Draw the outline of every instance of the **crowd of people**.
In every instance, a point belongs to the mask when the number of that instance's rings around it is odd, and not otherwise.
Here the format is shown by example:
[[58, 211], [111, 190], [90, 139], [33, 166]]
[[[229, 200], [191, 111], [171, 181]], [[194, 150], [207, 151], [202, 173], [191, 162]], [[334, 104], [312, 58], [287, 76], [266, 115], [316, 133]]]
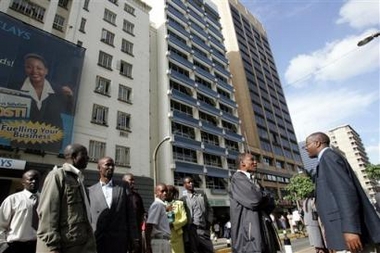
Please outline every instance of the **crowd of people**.
[[40, 186], [41, 176], [37, 170], [27, 170], [22, 177], [23, 191], [8, 196], [3, 202], [0, 208], [0, 253], [18, 253], [22, 252], [31, 253], [96, 253], [141, 253], [180, 253], [213, 252], [213, 245], [210, 238], [210, 229], [213, 219], [213, 212], [206, 195], [195, 191], [193, 178], [189, 177], [183, 178], [183, 183], [187, 193], [179, 200], [179, 190], [174, 186], [161, 183], [155, 187], [155, 199], [146, 213], [142, 199], [135, 189], [135, 182], [133, 174], [129, 173], [125, 174], [121, 181], [114, 179], [115, 161], [110, 157], [103, 157], [98, 160], [99, 181], [87, 188], [84, 185], [83, 171], [86, 167], [89, 159], [86, 147], [79, 144], [69, 144], [64, 151], [65, 163], [60, 167], [56, 167], [46, 175], [40, 194], [38, 190]]
[[273, 196], [263, 188], [255, 177], [257, 163], [252, 153], [241, 153], [238, 158], [238, 168], [231, 178], [229, 193], [230, 203], [230, 219], [222, 228], [218, 222], [214, 223], [213, 211], [210, 205], [206, 194], [195, 190], [193, 178], [186, 176], [183, 180], [184, 193], [180, 199], [178, 189], [173, 185], [160, 183], [155, 186], [155, 199], [146, 213], [141, 196], [137, 193], [133, 174], [128, 173], [119, 181], [114, 179], [115, 161], [110, 157], [104, 157], [98, 160], [99, 181], [86, 189], [84, 185], [83, 170], [87, 167], [88, 159], [87, 148], [79, 144], [69, 144], [64, 151], [65, 163], [49, 172], [44, 181], [41, 193], [38, 192], [41, 176], [37, 170], [26, 171], [22, 177], [23, 191], [8, 196], [0, 206], [0, 253], [48, 253], [171, 253], [213, 253], [214, 249], [210, 234], [211, 230], [220, 237], [223, 229], [225, 238], [231, 238], [231, 247], [233, 253], [258, 252], [273, 253], [281, 251], [281, 244], [277, 231], [279, 227], [286, 228], [286, 223], [290, 222], [290, 227], [299, 229], [300, 222], [306, 226], [311, 244], [315, 247], [317, 253], [323, 253], [329, 251], [372, 252], [379, 250], [380, 236], [380, 219], [361, 187], [353, 171], [344, 157], [329, 147], [329, 137], [319, 132], [311, 135], [307, 138], [305, 148], [311, 157], [317, 157], [319, 161], [314, 179], [316, 191], [304, 201], [301, 214], [296, 210], [285, 217], [283, 213], [277, 220], [273, 214], [275, 204]]

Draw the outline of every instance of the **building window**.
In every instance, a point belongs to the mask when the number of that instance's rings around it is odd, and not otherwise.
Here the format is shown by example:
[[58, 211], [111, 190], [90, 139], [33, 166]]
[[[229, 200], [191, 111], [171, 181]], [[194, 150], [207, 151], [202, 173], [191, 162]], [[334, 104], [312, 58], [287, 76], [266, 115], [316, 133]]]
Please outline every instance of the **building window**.
[[102, 29], [101, 40], [103, 42], [109, 45], [113, 46], [114, 44], [114, 39], [115, 35], [109, 31], [105, 29]]
[[108, 22], [114, 25], [116, 24], [116, 14], [107, 9], [105, 9], [104, 13], [104, 17], [103, 19]]
[[110, 55], [102, 51], [99, 52], [98, 65], [111, 70], [112, 68], [112, 57], [113, 59], [112, 55]]
[[89, 4], [90, 0], [84, 0], [84, 2], [83, 9], [87, 11], [89, 11]]
[[218, 126], [218, 119], [215, 117], [209, 114], [205, 113], [201, 111], [199, 111], [199, 119], [202, 121], [204, 121], [211, 124], [215, 126]]
[[221, 157], [220, 156], [210, 155], [212, 154], [203, 153], [204, 163], [205, 165], [209, 165], [215, 167], [222, 167]]
[[223, 129], [224, 129], [228, 131], [232, 131], [231, 132], [237, 133], [237, 128], [235, 124], [230, 123], [223, 120], [222, 121], [222, 125]]
[[84, 34], [85, 32], [86, 19], [82, 18], [81, 21], [79, 31], [83, 32]]
[[183, 180], [184, 178], [189, 176], [193, 179], [193, 183], [194, 187], [199, 188], [201, 187], [202, 181], [198, 174], [193, 174], [178, 172], [174, 171], [174, 185], [179, 186], [183, 186]]
[[176, 160], [186, 161], [190, 162], [197, 163], [197, 160], [196, 151], [179, 147], [173, 146], [173, 159]]
[[69, 0], [59, 0], [58, 5], [59, 6], [65, 8], [66, 10], [69, 2]]
[[212, 189], [225, 190], [226, 190], [226, 187], [228, 184], [226, 180], [222, 178], [214, 177], [207, 176], [206, 179], [206, 188]]
[[193, 139], [195, 139], [195, 132], [193, 127], [186, 126], [175, 122], [172, 122], [172, 130], [173, 134], [182, 136], [186, 138]]
[[122, 146], [116, 145], [115, 156], [115, 164], [119, 166], [124, 166], [129, 167], [130, 165], [130, 148]]
[[96, 85], [95, 92], [105, 95], [109, 95], [110, 91], [111, 80], [98, 76], [96, 78]]
[[216, 146], [219, 146], [219, 137], [215, 135], [211, 134], [201, 131], [201, 138], [204, 143], [208, 143]]
[[172, 100], [171, 103], [171, 110], [174, 111], [179, 111], [179, 112], [187, 114], [189, 116], [193, 117], [192, 108], [192, 107], [186, 105]]
[[225, 144], [226, 148], [227, 148], [234, 151], [239, 151], [239, 147], [237, 142], [226, 139], [225, 140]]
[[135, 16], [135, 9], [131, 6], [126, 3], [124, 5], [124, 10], [128, 13], [134, 16]]
[[128, 63], [121, 60], [120, 63], [120, 74], [129, 78], [132, 78], [132, 65]]
[[132, 89], [126, 86], [119, 84], [118, 98], [119, 100], [124, 102], [131, 103], [131, 99]]
[[92, 117], [92, 121], [91, 122], [96, 124], [105, 125], [109, 125], [107, 124], [108, 118], [108, 108], [100, 105], [94, 104], [93, 107]]
[[227, 158], [227, 166], [229, 170], [237, 170], [238, 164], [237, 166], [237, 161], [235, 159]]
[[61, 16], [56, 14], [54, 20], [53, 24], [53, 28], [59, 30], [59, 31], [63, 31], [64, 24], [65, 20], [64, 17]]
[[27, 0], [13, 0], [10, 5], [10, 8], [15, 11], [21, 13], [34, 19], [42, 22], [44, 18], [45, 10], [46, 9], [38, 5]]
[[124, 39], [122, 39], [121, 51], [133, 56], [133, 45], [134, 47], [133, 43], [130, 42]]
[[123, 30], [129, 34], [134, 35], [134, 24], [126, 20], [124, 20], [123, 23]]
[[91, 140], [90, 139], [89, 148], [89, 153], [88, 151], [89, 159], [90, 161], [97, 162], [97, 161], [105, 156], [106, 144], [107, 143]]
[[118, 5], [118, 1], [116, 0], [107, 0], [110, 2], [116, 5]]
[[130, 130], [130, 114], [118, 111], [117, 114], [117, 129], [122, 130]]
[[219, 107], [221, 111], [231, 114], [233, 114], [233, 110], [232, 108], [221, 103], [219, 103]]

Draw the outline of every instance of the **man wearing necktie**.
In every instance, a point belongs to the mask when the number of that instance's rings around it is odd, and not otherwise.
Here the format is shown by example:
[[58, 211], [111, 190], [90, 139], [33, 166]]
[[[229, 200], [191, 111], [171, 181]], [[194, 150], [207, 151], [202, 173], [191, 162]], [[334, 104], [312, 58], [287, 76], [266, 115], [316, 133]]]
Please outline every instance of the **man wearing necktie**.
[[38, 193], [40, 178], [40, 173], [35, 170], [29, 170], [23, 174], [22, 179], [23, 191], [10, 195], [5, 199], [0, 207], [0, 252], [9, 253], [16, 253], [20, 252], [27, 253], [34, 253], [36, 249], [36, 229], [38, 225], [38, 217], [35, 213], [36, 206], [38, 202]]
[[280, 247], [276, 233], [269, 215], [274, 208], [273, 199], [269, 194], [267, 194], [251, 175], [257, 171], [257, 162], [252, 154], [248, 153], [241, 153], [238, 158], [238, 169], [231, 178], [230, 195], [231, 240], [232, 250], [233, 253], [259, 253], [263, 252], [270, 253], [279, 251]]
[[138, 237], [136, 218], [132, 204], [127, 197], [127, 195], [123, 185], [119, 182], [113, 180], [113, 176], [115, 165], [113, 158], [105, 157], [98, 160], [99, 182], [89, 187], [89, 194], [91, 210], [92, 225], [95, 235], [97, 250], [98, 253], [125, 253], [130, 245], [139, 245], [138, 243], [139, 235]]

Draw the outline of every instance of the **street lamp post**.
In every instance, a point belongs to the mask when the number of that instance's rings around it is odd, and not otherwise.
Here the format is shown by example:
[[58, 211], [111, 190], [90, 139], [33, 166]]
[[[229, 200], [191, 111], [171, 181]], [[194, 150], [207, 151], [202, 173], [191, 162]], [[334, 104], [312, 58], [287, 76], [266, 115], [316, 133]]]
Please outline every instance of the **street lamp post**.
[[371, 41], [375, 38], [379, 36], [380, 36], [380, 32], [377, 32], [365, 38], [357, 43], [357, 46], [363, 46], [370, 42]]
[[157, 154], [160, 147], [164, 142], [169, 140], [171, 139], [170, 136], [167, 136], [159, 142], [155, 148], [153, 152], [153, 157], [152, 155], [153, 160], [153, 164], [154, 182], [154, 186], [158, 185], [157, 184], [158, 175], [157, 170]]

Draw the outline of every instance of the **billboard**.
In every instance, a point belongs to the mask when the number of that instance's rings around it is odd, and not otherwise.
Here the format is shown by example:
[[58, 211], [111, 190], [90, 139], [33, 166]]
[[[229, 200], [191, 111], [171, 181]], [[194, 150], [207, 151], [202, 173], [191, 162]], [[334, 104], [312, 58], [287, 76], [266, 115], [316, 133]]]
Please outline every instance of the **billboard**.
[[71, 142], [75, 108], [85, 53], [85, 49], [20, 21], [0, 12], [0, 40], [2, 41], [0, 49], [0, 145], [16, 147], [23, 149], [37, 150], [49, 153], [62, 153], [62, 148]]

